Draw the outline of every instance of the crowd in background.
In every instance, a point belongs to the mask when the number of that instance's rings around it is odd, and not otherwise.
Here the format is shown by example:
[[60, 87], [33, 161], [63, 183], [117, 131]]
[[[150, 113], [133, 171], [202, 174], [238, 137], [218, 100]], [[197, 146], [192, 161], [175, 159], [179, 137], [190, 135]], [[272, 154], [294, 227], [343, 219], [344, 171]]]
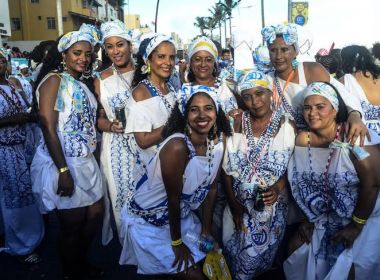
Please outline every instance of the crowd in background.
[[[252, 50], [250, 69], [238, 69], [233, 61], [241, 54], [240, 49], [223, 49], [205, 35], [194, 38], [186, 51], [179, 59], [174, 41], [165, 34], [143, 34], [129, 29], [121, 21], [109, 21], [98, 27], [87, 24], [52, 41], [41, 42], [30, 54], [5, 45], [0, 50], [0, 249], [17, 257], [21, 263], [33, 264], [43, 261], [38, 254], [50, 213], [55, 211], [60, 225], [58, 247], [64, 279], [82, 279], [86, 277], [102, 277], [103, 272], [87, 262], [87, 254], [96, 233], [102, 230], [102, 242], [105, 246], [115, 237], [122, 247], [119, 265], [135, 265], [139, 275], [167, 275], [176, 279], [207, 279], [202, 264], [209, 251], [224, 252], [233, 279], [252, 279], [274, 267], [282, 267], [287, 279], [371, 279], [380, 273], [380, 191], [380, 146], [380, 43], [375, 43], [371, 49], [358, 45], [318, 50], [314, 62], [298, 62], [299, 49], [296, 25], [284, 24], [262, 28], [263, 44]], [[29, 63], [14, 65], [15, 58], [27, 58]]]

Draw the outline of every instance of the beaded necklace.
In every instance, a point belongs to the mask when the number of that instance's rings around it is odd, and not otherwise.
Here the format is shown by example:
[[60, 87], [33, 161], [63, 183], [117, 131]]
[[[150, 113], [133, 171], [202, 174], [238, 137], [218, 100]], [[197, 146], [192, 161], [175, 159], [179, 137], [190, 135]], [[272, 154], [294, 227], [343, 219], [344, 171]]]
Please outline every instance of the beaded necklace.
[[[173, 107], [170, 103], [165, 97], [166, 97], [157, 87], [153, 85], [151, 81], [149, 79], [145, 79], [140, 82], [141, 83], [145, 85], [158, 96], [160, 97], [165, 107], [169, 114], [170, 114], [173, 108]], [[168, 83], [169, 90], [169, 94], [168, 92], [169, 95], [171, 90], [172, 92], [172, 89]]]
[[[114, 72], [116, 72], [119, 78], [124, 84], [126, 87], [126, 91], [130, 92], [132, 87], [131, 88], [131, 84], [128, 81], [114, 64], [113, 63], [111, 67]], [[129, 97], [131, 95], [128, 95], [128, 99]]]
[[[324, 172], [323, 173], [323, 191], [324, 199], [327, 203], [328, 199], [328, 186], [329, 185], [328, 174], [329, 168], [331, 164], [333, 154], [334, 154], [335, 149], [331, 148], [330, 147], [330, 152], [327, 161]], [[311, 138], [310, 131], [308, 131], [308, 138], [307, 145], [308, 149], [309, 163], [311, 180], [313, 180], [313, 166], [311, 150]], [[337, 140], [339, 137], [341, 126], [342, 125], [338, 125], [335, 136], [334, 140]]]
[[[0, 87], [0, 93], [6, 100], [11, 107], [13, 107], [13, 111], [17, 113], [20, 112], [21, 112], [22, 106], [21, 100], [20, 100], [18, 95], [17, 95], [15, 90], [13, 86], [9, 85], [11, 95], [10, 97], [7, 93], [7, 92]], [[11, 97], [11, 96], [13, 96], [15, 97], [16, 101]]]
[[[208, 169], [209, 173], [208, 171], [209, 176], [211, 175], [211, 171], [213, 166], [213, 160], [214, 156], [213, 152], [214, 148], [214, 140], [210, 141], [208, 137], [207, 138], [206, 143], [207, 147], [207, 151]], [[192, 143], [191, 144], [191, 140], [186, 134], [184, 140], [189, 150], [189, 159], [193, 158], [193, 157], [197, 156], [196, 153], [195, 149]]]
[[261, 158], [267, 152], [271, 140], [278, 128], [281, 121], [282, 115], [280, 110], [276, 110], [272, 115], [266, 127], [261, 134], [256, 143], [254, 137], [250, 115], [248, 111], [244, 111], [242, 120], [243, 134], [245, 134], [247, 139], [247, 160], [249, 164], [246, 167], [243, 172], [243, 178], [247, 178], [249, 183], [253, 176], [253, 175], [257, 173], [256, 171]]

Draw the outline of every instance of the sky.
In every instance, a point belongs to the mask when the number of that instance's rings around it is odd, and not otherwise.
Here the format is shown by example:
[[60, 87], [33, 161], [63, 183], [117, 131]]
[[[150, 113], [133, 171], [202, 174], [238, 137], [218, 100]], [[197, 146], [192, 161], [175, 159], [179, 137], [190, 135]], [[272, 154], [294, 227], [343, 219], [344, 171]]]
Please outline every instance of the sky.
[[[311, 57], [321, 48], [329, 49], [334, 41], [336, 49], [352, 44], [357, 44], [371, 47], [373, 43], [380, 40], [380, 20], [376, 19], [380, 6], [380, 1], [376, 0], [308, 0], [309, 6], [309, 19], [307, 24], [299, 29], [299, 40], [313, 42], [307, 54]], [[199, 29], [194, 26], [196, 16], [211, 16], [209, 10], [218, 0], [160, 0], [158, 15], [158, 32], [169, 34], [174, 31], [179, 34], [181, 39], [186, 42], [200, 33]], [[253, 46], [257, 46], [262, 40], [260, 32], [261, 28], [261, 11], [260, 0], [242, 0], [237, 8], [233, 11], [232, 26], [233, 32], [245, 37], [247, 42], [251, 42]], [[154, 20], [157, 0], [129, 0], [129, 5], [124, 7], [126, 14], [139, 14], [141, 24], [148, 24], [154, 31]], [[287, 19], [287, 10], [288, 0], [264, 0], [265, 14], [265, 25], [284, 23]], [[214, 29], [213, 35], [219, 34], [218, 29]]]

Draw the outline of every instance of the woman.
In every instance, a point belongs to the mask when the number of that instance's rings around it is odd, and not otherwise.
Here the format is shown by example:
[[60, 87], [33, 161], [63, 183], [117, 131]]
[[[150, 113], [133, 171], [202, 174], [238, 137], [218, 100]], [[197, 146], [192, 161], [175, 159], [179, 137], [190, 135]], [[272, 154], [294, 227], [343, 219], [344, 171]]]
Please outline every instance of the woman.
[[270, 268], [282, 240], [286, 223], [287, 203], [285, 188], [287, 182], [285, 176], [289, 159], [293, 153], [295, 134], [295, 125], [287, 117], [283, 117], [280, 110], [273, 112], [272, 107], [273, 94], [270, 89], [267, 77], [262, 72], [248, 71], [239, 83], [239, 92], [246, 108], [241, 118], [236, 118], [234, 125], [234, 136], [227, 138], [226, 152], [223, 164], [223, 169], [225, 173], [225, 188], [228, 204], [224, 212], [223, 223], [223, 243], [229, 257], [233, 279], [251, 279]]
[[[128, 111], [132, 101], [131, 86], [134, 70], [133, 61], [131, 57], [131, 38], [127, 32], [125, 24], [119, 21], [110, 21], [102, 24], [101, 28], [104, 48], [107, 55], [112, 62], [111, 66], [100, 73], [95, 81], [95, 91], [100, 105], [98, 109], [97, 127], [102, 133], [102, 141], [100, 163], [101, 169], [106, 179], [108, 190], [118, 233], [120, 228], [120, 210], [129, 197], [134, 188], [133, 171], [135, 163], [131, 147], [133, 143], [130, 139], [134, 136], [130, 134], [124, 134], [125, 120], [118, 119], [116, 113]], [[104, 230], [106, 230], [103, 243], [108, 243], [112, 237], [112, 233], [107, 204]]]
[[303, 98], [302, 91], [311, 83], [317, 81], [324, 81], [333, 83], [339, 89], [346, 104], [349, 108], [348, 126], [349, 128], [347, 138], [350, 143], [354, 144], [359, 136], [361, 140], [361, 146], [364, 142], [365, 136], [369, 136], [368, 131], [361, 120], [361, 108], [358, 104], [358, 100], [345, 90], [335, 79], [331, 78], [329, 74], [320, 64], [313, 62], [308, 62], [298, 63], [296, 57], [299, 52], [297, 30], [294, 24], [285, 24], [281, 25], [264, 27], [261, 32], [264, 40], [267, 44], [270, 56], [270, 59], [275, 71], [269, 75], [273, 83], [273, 91], [275, 95], [275, 101], [276, 107], [281, 107], [293, 117], [299, 130], [305, 127], [305, 123], [302, 117], [302, 102]]
[[341, 81], [345, 86], [348, 91], [357, 96], [360, 102], [364, 116], [365, 122], [368, 128], [374, 130], [380, 137], [380, 82], [380, 66], [375, 64], [374, 59], [367, 48], [363, 46], [354, 45], [343, 48], [341, 53], [343, 68], [345, 74]]
[[33, 195], [29, 167], [27, 164], [24, 146], [26, 139], [26, 135], [25, 124], [37, 121], [34, 116], [26, 111], [27, 107], [23, 99], [16, 91], [12, 84], [7, 81], [6, 76], [8, 64], [8, 56], [6, 50], [0, 48], [0, 216], [1, 228], [4, 232], [0, 233], [0, 235], [5, 235], [5, 244], [0, 245], [8, 253], [19, 257], [19, 260], [25, 263], [34, 264], [41, 261], [40, 257], [33, 252], [40, 243], [44, 234], [44, 230], [42, 218]]
[[[164, 131], [165, 140], [156, 155], [147, 165], [146, 172], [139, 181], [139, 186], [131, 202], [131, 208], [129, 212], [123, 211], [122, 215], [123, 233], [124, 241], [120, 264], [134, 264], [138, 266], [138, 274], [176, 274], [177, 279], [204, 279], [198, 262], [205, 257], [194, 240], [186, 239], [186, 233], [190, 232], [199, 235], [209, 236], [211, 232], [213, 202], [216, 194], [217, 175], [223, 154], [223, 143], [222, 134], [231, 135], [229, 124], [221, 108], [213, 89], [203, 86], [197, 86], [190, 92], [182, 92]], [[203, 218], [201, 223], [193, 211], [203, 205]]]
[[294, 198], [307, 217], [292, 240], [290, 250], [298, 248], [286, 261], [284, 265], [285, 273], [288, 279], [345, 279], [349, 276], [358, 279], [371, 279], [379, 273], [380, 251], [378, 247], [380, 240], [380, 201], [379, 197], [380, 179], [378, 175], [380, 171], [380, 148], [374, 143], [368, 143], [362, 148], [344, 143], [347, 133], [346, 127], [347, 115], [347, 110], [338, 92], [331, 84], [324, 82], [314, 82], [306, 88], [303, 115], [310, 130], [297, 134], [295, 151], [288, 168], [288, 176]]
[[220, 84], [217, 78], [218, 74], [217, 62], [218, 56], [218, 51], [214, 43], [208, 38], [204, 36], [200, 36], [191, 42], [188, 50], [189, 66], [189, 70], [187, 78], [188, 82], [183, 85], [181, 89], [186, 90], [190, 87], [196, 85], [204, 85], [213, 88], [220, 98], [223, 111], [232, 115], [238, 107], [234, 95], [225, 83]]
[[[140, 45], [137, 60], [136, 68], [132, 83], [133, 91], [132, 90], [133, 101], [127, 116], [128, 121], [125, 129], [125, 133], [133, 133], [134, 139], [138, 146], [135, 152], [135, 160], [143, 166], [147, 164], [157, 151], [158, 146], [162, 141], [162, 130], [171, 113], [175, 101], [174, 90], [167, 81], [171, 74], [175, 64], [175, 56], [176, 52], [174, 44], [170, 37], [162, 34], [155, 34], [153, 37], [143, 40]], [[143, 169], [134, 170], [135, 178], [139, 177]]]
[[[81, 279], [82, 275], [88, 268], [86, 258], [90, 245], [102, 219], [103, 207], [102, 199], [103, 195], [102, 177], [93, 153], [96, 147], [96, 131], [95, 127], [97, 103], [95, 97], [79, 79], [81, 75], [91, 61], [93, 38], [88, 34], [77, 31], [66, 33], [59, 41], [57, 47], [51, 49], [41, 69], [41, 74], [48, 73], [41, 81], [37, 89], [36, 94], [39, 101], [39, 114], [43, 135], [43, 140], [38, 148], [31, 167], [33, 179], [33, 188], [39, 195], [42, 211], [50, 211], [55, 210], [60, 224], [59, 243], [60, 255], [62, 260], [64, 277], [69, 278]], [[54, 72], [60, 64], [64, 65], [62, 71]]]

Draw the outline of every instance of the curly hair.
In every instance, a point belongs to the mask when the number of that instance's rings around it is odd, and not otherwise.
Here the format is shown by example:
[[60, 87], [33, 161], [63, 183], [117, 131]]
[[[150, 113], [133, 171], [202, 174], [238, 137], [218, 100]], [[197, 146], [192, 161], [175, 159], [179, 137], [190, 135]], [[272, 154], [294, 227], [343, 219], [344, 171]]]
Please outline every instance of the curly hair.
[[352, 45], [343, 48], [341, 52], [342, 64], [342, 68], [345, 73], [353, 73], [358, 71], [362, 72], [364, 76], [369, 77], [366, 72], [371, 72], [373, 79], [377, 79], [380, 75], [380, 67], [376, 65], [373, 57], [370, 52], [366, 47], [357, 45]]
[[[215, 104], [211, 97], [205, 93], [200, 92], [191, 96], [186, 105], [186, 108], [184, 114], [180, 112], [178, 103], [176, 103], [170, 116], [163, 130], [162, 135], [165, 138], [175, 133], [181, 133], [186, 134], [186, 128], [187, 120], [189, 112], [188, 110], [189, 106], [192, 102], [194, 96], [203, 95], [210, 99]], [[229, 122], [224, 112], [220, 106], [217, 111], [216, 124], [217, 129], [216, 134], [218, 138], [222, 133], [226, 136], [232, 136], [232, 130]], [[214, 136], [211, 130], [208, 136], [211, 140]]]
[[380, 43], [378, 42], [377, 42], [373, 44], [372, 50], [372, 54], [376, 59], [380, 59]]

